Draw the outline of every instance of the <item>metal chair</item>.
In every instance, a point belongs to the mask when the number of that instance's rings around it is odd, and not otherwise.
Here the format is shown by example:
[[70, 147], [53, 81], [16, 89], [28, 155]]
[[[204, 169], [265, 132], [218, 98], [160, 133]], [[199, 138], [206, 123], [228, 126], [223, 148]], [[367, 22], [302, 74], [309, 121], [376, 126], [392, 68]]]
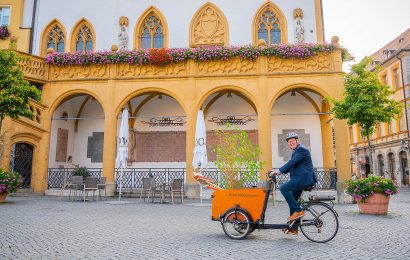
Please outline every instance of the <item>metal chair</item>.
[[140, 195], [139, 202], [140, 202], [143, 195], [144, 195], [144, 201], [145, 203], [145, 198], [149, 199], [150, 196], [152, 191], [152, 185], [153, 181], [152, 178], [142, 178], [142, 182], [143, 186], [141, 190]]
[[69, 200], [71, 200], [71, 193], [73, 190], [74, 196], [73, 201], [77, 195], [77, 191], [78, 192], [82, 190], [83, 182], [83, 176], [73, 176], [72, 175], [71, 180], [67, 185], [66, 188], [68, 188], [70, 190], [69, 195]]
[[84, 203], [86, 199], [86, 195], [88, 198], [88, 192], [91, 191], [93, 192], [93, 199], [94, 201], [95, 192], [98, 191], [98, 178], [96, 177], [87, 177], [85, 182], [83, 186], [83, 195]]
[[107, 200], [106, 193], [106, 177], [101, 177], [99, 180], [97, 187], [98, 187], [99, 199], [100, 201], [101, 199], [101, 193], [103, 189], [104, 193], [105, 200]]
[[171, 188], [170, 193], [171, 191], [171, 200], [173, 205], [174, 203], [174, 195], [180, 195], [181, 197], [181, 204], [184, 204], [183, 199], [184, 194], [183, 187], [183, 179], [173, 179], [171, 184]]

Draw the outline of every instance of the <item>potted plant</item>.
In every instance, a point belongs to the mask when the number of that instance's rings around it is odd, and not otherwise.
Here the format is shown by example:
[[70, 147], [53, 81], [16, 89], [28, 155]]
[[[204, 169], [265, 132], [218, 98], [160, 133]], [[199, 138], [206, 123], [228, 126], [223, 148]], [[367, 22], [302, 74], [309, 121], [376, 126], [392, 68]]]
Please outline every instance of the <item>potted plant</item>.
[[73, 176], [83, 176], [83, 180], [84, 179], [90, 176], [90, 174], [87, 168], [88, 167], [82, 166], [81, 167], [78, 163], [76, 166], [75, 164], [75, 167], [73, 171]]
[[0, 203], [5, 201], [6, 198], [8, 194], [16, 191], [22, 184], [22, 180], [21, 176], [17, 173], [16, 172], [4, 171], [4, 170], [0, 168]]
[[389, 200], [391, 195], [393, 195], [399, 192], [397, 182], [390, 179], [386, 179], [382, 177], [373, 175], [369, 175], [369, 177], [363, 179], [351, 180], [347, 181], [347, 185], [346, 192], [353, 197], [357, 199], [358, 204], [360, 213], [365, 214], [377, 214], [375, 215], [387, 214]]

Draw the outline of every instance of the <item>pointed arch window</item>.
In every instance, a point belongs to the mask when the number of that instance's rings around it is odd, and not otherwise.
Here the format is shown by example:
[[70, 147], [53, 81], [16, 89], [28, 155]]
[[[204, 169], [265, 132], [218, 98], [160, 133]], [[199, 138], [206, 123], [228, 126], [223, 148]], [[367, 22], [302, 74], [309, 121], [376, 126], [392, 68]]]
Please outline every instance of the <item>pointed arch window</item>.
[[269, 45], [279, 43], [283, 42], [282, 41], [282, 34], [280, 26], [280, 22], [278, 17], [274, 11], [270, 9], [266, 9], [261, 15], [258, 20], [258, 39], [264, 39], [267, 44]]
[[78, 32], [76, 38], [76, 51], [92, 51], [93, 49], [93, 34], [91, 30], [87, 25], [83, 25]]
[[51, 30], [47, 38], [47, 48], [52, 48], [57, 52], [64, 52], [65, 48], [64, 33], [61, 28], [57, 25], [55, 25]]
[[142, 49], [155, 48], [164, 48], [164, 37], [165, 39], [164, 31], [164, 27], [159, 17], [153, 12], [151, 12], [145, 19], [142, 24], [142, 26], [139, 34], [140, 40], [140, 44], [139, 44]]

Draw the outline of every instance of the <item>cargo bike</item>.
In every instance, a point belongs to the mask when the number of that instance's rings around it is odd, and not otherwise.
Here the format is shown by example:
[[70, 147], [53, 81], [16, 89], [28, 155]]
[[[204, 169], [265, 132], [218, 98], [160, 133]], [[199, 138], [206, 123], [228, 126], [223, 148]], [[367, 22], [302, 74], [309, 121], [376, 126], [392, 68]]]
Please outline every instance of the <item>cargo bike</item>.
[[[300, 203], [305, 213], [304, 217], [281, 224], [269, 224], [265, 223], [265, 214], [267, 207], [270, 192], [275, 192], [277, 182], [275, 176], [268, 177], [266, 188], [249, 188], [226, 190], [214, 190], [212, 197], [212, 220], [220, 222], [225, 233], [228, 237], [235, 239], [244, 239], [255, 230], [270, 229], [278, 229], [289, 230], [300, 229], [304, 236], [311, 241], [319, 243], [324, 243], [330, 241], [336, 236], [339, 226], [338, 215], [334, 208], [334, 196], [309, 196], [309, 200]], [[305, 188], [304, 191], [311, 191], [314, 186]]]

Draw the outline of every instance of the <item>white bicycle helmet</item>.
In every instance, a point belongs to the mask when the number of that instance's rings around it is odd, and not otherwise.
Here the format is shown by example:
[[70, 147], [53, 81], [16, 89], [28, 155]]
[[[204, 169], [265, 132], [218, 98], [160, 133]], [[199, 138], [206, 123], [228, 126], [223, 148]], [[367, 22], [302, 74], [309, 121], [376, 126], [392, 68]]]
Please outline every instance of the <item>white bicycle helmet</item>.
[[298, 134], [294, 132], [289, 132], [286, 136], [286, 141], [288, 141], [290, 139], [298, 139]]

